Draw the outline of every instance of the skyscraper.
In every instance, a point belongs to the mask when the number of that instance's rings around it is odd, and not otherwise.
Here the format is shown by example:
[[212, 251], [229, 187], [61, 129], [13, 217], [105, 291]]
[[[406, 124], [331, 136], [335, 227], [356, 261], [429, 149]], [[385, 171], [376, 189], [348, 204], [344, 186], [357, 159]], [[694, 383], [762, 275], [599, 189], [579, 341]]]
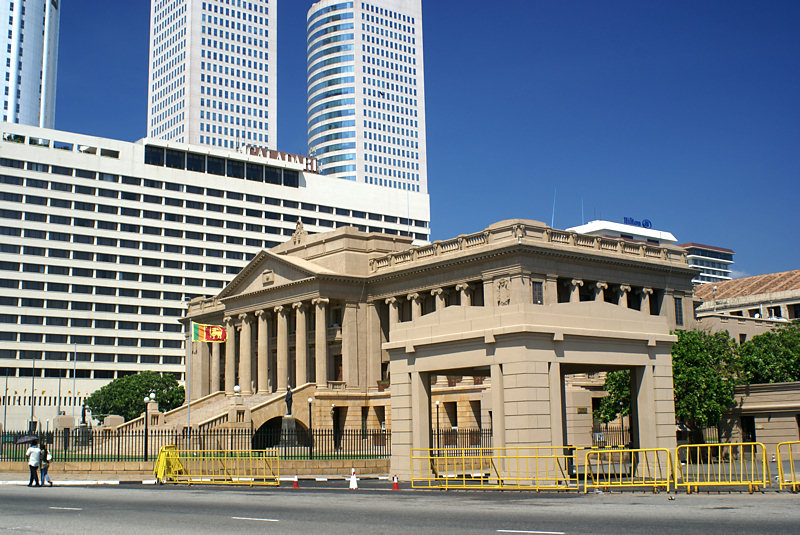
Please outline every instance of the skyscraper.
[[307, 35], [308, 139], [309, 153], [318, 158], [321, 174], [390, 188], [427, 193], [424, 78], [421, 0], [382, 0], [360, 1], [322, 0], [313, 4], [307, 14]]
[[59, 21], [59, 0], [14, 0], [0, 4], [0, 21], [8, 21], [8, 27], [1, 32], [7, 36], [6, 45], [0, 46], [0, 61], [4, 71], [2, 121], [53, 128], [54, 124], [56, 77], [57, 72]]
[[148, 88], [148, 137], [234, 149], [243, 144], [276, 149], [276, 33], [277, 0], [151, 0], [150, 53]]

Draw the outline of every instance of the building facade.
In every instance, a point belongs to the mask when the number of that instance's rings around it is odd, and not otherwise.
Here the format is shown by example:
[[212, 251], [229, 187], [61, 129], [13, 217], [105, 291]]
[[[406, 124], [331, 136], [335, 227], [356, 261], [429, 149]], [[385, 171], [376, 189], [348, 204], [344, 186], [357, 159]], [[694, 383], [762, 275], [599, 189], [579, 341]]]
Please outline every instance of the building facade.
[[800, 319], [800, 270], [754, 276], [698, 286], [695, 291], [697, 324], [700, 328], [713, 332], [727, 330], [736, 341], [740, 343], [788, 322]]
[[422, 14], [420, 0], [386, 0], [358, 1], [323, 0], [312, 4], [307, 17], [308, 148], [310, 154], [318, 158], [322, 174], [388, 188], [427, 193], [427, 175]]
[[698, 268], [700, 272], [693, 280], [694, 284], [716, 283], [731, 280], [731, 269], [735, 252], [730, 249], [694, 243], [686, 243], [679, 246], [686, 248], [688, 253], [688, 258], [690, 265]]
[[277, 0], [151, 0], [147, 131], [148, 137], [192, 144], [234, 149], [244, 145], [277, 148], [277, 68]]
[[0, 20], [9, 22], [2, 32], [6, 39], [6, 46], [0, 46], [0, 62], [4, 73], [2, 85], [4, 89], [2, 116], [2, 121], [50, 128], [54, 126], [56, 80], [57, 74], [60, 9], [59, 0], [18, 0], [3, 3], [0, 7]]
[[[409, 240], [342, 228], [327, 234], [307, 235], [299, 229], [288, 242], [258, 254], [219, 295], [191, 300], [184, 322], [224, 325], [228, 335], [225, 344], [194, 342], [187, 366], [192, 404], [190, 415], [185, 406], [164, 415], [164, 425], [191, 426], [202, 431], [231, 426], [248, 428], [255, 434], [282, 421], [286, 387], [292, 387], [296, 399], [309, 400], [294, 414], [301, 425], [340, 428], [380, 425], [392, 429], [392, 473], [408, 475], [410, 449], [430, 447], [431, 426], [490, 428], [495, 447], [575, 444], [575, 420], [563, 393], [568, 375], [620, 369], [633, 370], [636, 429], [634, 443], [646, 447], [675, 447], [671, 357], [672, 329], [693, 328], [691, 276], [683, 249], [667, 245], [654, 246], [557, 230], [537, 221], [507, 219], [480, 232], [413, 248]], [[142, 418], [125, 425], [143, 426]]]
[[[0, 387], [8, 373], [7, 427], [21, 428], [30, 417], [32, 388], [36, 419], [43, 425], [61, 409], [71, 411], [85, 396], [115, 378], [145, 369], [173, 373], [182, 379], [185, 350], [182, 329], [178, 321], [185, 311], [185, 301], [197, 296], [216, 295], [259, 252], [289, 239], [300, 223], [309, 235], [346, 225], [386, 234], [388, 240], [400, 239], [422, 243], [428, 240], [428, 212], [398, 201], [394, 193], [317, 175], [313, 159], [271, 151], [253, 154], [153, 140], [131, 143], [3, 122], [0, 143], [0, 236]], [[427, 199], [413, 206], [428, 207]]]

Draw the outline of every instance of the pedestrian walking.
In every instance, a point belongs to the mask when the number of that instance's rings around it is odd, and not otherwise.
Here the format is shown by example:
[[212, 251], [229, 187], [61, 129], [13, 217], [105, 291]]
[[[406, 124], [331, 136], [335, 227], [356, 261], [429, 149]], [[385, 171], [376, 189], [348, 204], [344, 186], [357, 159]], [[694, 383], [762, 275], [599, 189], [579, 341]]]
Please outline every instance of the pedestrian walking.
[[48, 449], [46, 444], [44, 444], [41, 450], [40, 457], [40, 467], [41, 485], [50, 484], [48, 485], [53, 486], [53, 482], [48, 474], [48, 470], [50, 465], [52, 461], [52, 456]]
[[38, 486], [42, 486], [39, 480], [38, 473], [41, 460], [41, 450], [38, 445], [38, 441], [34, 441], [26, 451], [26, 455], [29, 459], [30, 479], [28, 486]]

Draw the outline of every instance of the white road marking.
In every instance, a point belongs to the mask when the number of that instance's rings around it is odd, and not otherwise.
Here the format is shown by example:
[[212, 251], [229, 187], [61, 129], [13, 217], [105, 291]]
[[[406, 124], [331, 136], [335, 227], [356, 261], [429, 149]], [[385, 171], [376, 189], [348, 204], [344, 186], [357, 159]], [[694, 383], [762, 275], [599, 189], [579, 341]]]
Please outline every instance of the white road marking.
[[239, 520], [253, 521], [270, 522], [279, 522], [279, 520], [277, 519], [256, 518], [244, 517], [231, 517], [232, 519]]
[[58, 510], [62, 510], [79, 511], [84, 510], [81, 508], [67, 507], [63, 507], [51, 506], [50, 509]]
[[565, 532], [541, 531], [534, 531], [512, 530], [496, 530], [497, 532], [502, 533], [530, 534], [541, 535], [566, 535]]

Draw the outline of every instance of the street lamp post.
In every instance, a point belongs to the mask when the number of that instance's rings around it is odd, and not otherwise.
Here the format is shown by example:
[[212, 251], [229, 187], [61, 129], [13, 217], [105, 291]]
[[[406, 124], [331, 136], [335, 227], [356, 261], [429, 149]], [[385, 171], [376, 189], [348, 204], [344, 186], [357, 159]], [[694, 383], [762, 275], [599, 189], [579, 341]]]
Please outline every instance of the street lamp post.
[[144, 442], [144, 461], [147, 462], [148, 460], [148, 449], [149, 427], [149, 419], [148, 406], [151, 401], [155, 401], [155, 393], [151, 392], [149, 395], [144, 397], [145, 408], [144, 419], [145, 423]]
[[307, 401], [308, 401], [309, 428], [308, 438], [309, 444], [309, 459], [313, 461], [313, 433], [312, 412], [311, 407], [312, 403], [312, 399], [310, 396]]

